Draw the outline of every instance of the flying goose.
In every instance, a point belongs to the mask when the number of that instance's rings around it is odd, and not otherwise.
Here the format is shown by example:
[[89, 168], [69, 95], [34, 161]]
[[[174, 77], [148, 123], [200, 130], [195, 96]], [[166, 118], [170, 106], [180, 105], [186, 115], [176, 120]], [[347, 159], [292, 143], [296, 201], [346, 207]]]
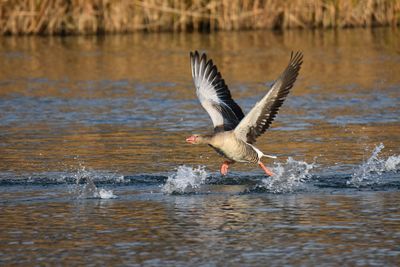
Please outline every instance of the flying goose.
[[207, 57], [205, 53], [200, 54], [196, 51], [190, 53], [190, 59], [192, 75], [198, 99], [211, 118], [214, 128], [214, 133], [205, 135], [195, 134], [186, 139], [187, 142], [193, 144], [207, 144], [217, 151], [216, 152], [226, 159], [223, 163], [220, 170], [222, 175], [226, 175], [230, 164], [237, 162], [256, 163], [264, 170], [267, 175], [272, 176], [273, 174], [261, 161], [262, 157], [276, 158], [276, 156], [267, 155], [254, 146], [256, 139], [268, 129], [275, 117], [279, 109], [293, 85], [297, 77], [303, 61], [303, 56], [301, 52], [291, 53], [289, 64], [267, 93], [250, 111], [245, 117], [239, 105], [233, 100], [229, 89], [217, 68], [213, 63], [211, 59], [207, 61]]

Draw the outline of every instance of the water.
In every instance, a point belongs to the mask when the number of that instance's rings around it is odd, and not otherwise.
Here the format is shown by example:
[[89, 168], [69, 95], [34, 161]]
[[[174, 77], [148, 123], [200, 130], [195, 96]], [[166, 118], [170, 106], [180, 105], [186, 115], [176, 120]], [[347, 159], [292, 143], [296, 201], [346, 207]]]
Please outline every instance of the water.
[[[314, 31], [217, 33], [209, 35], [187, 34], [143, 34], [97, 37], [13, 37], [0, 39], [0, 236], [0, 265], [167, 265], [176, 266], [311, 265], [397, 266], [400, 261], [400, 81], [400, 35], [393, 29]], [[218, 172], [222, 160], [211, 148], [186, 144], [184, 139], [193, 133], [204, 133], [211, 129], [210, 120], [196, 100], [190, 74], [188, 52], [194, 49], [205, 49], [218, 66], [238, 103], [247, 112], [284, 68], [292, 49], [304, 51], [304, 65], [294, 88], [269, 131], [256, 142], [264, 153], [278, 155], [277, 159], [266, 159], [265, 163], [277, 176], [267, 178], [257, 165], [233, 164], [227, 177], [221, 177]]]

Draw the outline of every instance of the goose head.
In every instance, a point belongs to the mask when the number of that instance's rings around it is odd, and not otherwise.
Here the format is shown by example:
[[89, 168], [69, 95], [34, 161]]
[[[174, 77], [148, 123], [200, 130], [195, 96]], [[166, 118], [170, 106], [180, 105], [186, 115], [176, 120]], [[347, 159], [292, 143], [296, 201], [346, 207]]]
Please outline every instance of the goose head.
[[207, 144], [209, 139], [207, 136], [199, 134], [193, 134], [193, 135], [187, 138], [186, 141], [187, 142], [191, 144]]

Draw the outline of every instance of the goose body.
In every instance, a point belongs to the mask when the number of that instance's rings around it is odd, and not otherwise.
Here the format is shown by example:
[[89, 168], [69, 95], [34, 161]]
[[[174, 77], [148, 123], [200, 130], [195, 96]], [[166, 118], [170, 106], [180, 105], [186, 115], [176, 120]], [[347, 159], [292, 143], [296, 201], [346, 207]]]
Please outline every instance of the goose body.
[[252, 163], [256, 163], [260, 160], [262, 155], [257, 151], [258, 149], [251, 145], [237, 138], [233, 131], [228, 131], [224, 132], [220, 132], [213, 135], [208, 144], [217, 151], [216, 152], [228, 160], [234, 162]]
[[269, 175], [274, 175], [261, 161], [262, 157], [277, 158], [274, 156], [267, 155], [254, 146], [256, 139], [268, 129], [283, 102], [293, 85], [298, 75], [302, 62], [302, 53], [299, 52], [292, 54], [288, 65], [269, 91], [250, 111], [245, 117], [240, 107], [233, 99], [229, 90], [216, 67], [211, 60], [207, 60], [206, 53], [201, 55], [196, 51], [190, 54], [192, 75], [198, 98], [202, 106], [208, 113], [213, 123], [214, 129], [214, 133], [207, 135], [193, 135], [185, 140], [192, 144], [207, 144], [217, 151], [216, 152], [225, 158], [225, 160], [221, 167], [221, 174], [226, 175], [230, 164], [237, 162], [256, 163]]

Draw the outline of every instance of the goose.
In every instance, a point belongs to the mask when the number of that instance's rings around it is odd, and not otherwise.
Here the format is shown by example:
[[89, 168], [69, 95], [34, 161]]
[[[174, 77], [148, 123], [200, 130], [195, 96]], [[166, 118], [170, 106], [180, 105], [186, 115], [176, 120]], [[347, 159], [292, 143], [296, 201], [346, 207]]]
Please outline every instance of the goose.
[[289, 93], [295, 82], [300, 70], [303, 60], [303, 55], [301, 52], [291, 53], [289, 63], [284, 71], [274, 83], [271, 88], [266, 94], [245, 116], [241, 108], [233, 99], [229, 89], [217, 68], [211, 59], [207, 60], [207, 54], [196, 51], [190, 53], [191, 72], [196, 91], [197, 96], [202, 106], [211, 118], [215, 131], [211, 134], [193, 134], [185, 140], [191, 144], [205, 144], [210, 146], [225, 159], [220, 169], [222, 176], [227, 175], [229, 166], [235, 162], [252, 163], [256, 163], [263, 169], [266, 174], [270, 176], [274, 175], [272, 171], [261, 162], [262, 157], [272, 158], [276, 158], [276, 156], [265, 154], [255, 146], [256, 139], [266, 131], [270, 126], [283, 102]]

